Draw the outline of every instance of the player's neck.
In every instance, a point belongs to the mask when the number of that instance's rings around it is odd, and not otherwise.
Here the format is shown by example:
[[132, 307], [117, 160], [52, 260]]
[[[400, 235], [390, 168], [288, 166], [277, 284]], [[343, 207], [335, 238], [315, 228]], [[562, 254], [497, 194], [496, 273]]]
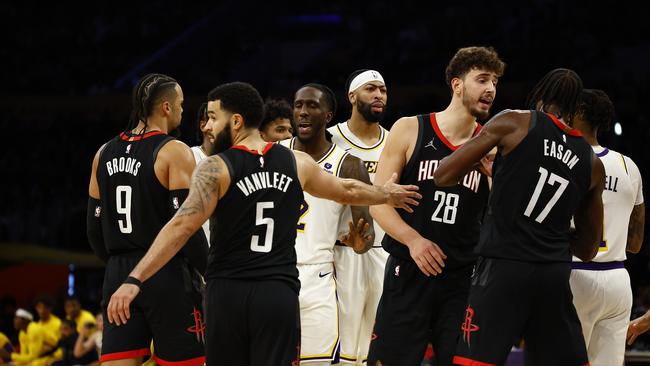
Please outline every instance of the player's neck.
[[357, 110], [353, 108], [352, 114], [350, 118], [347, 123], [348, 127], [353, 134], [362, 141], [368, 145], [372, 145], [378, 141], [381, 136], [381, 129], [379, 123], [371, 122], [365, 120], [361, 114]]
[[476, 117], [472, 115], [466, 107], [462, 105], [461, 100], [456, 103], [452, 102], [446, 109], [436, 114], [436, 121], [442, 133], [452, 144], [457, 145], [462, 144], [473, 136], [477, 126]]
[[142, 134], [153, 131], [160, 131], [166, 134], [168, 133], [168, 128], [167, 124], [160, 120], [155, 118], [151, 118], [147, 120], [146, 127], [144, 122], [140, 121], [136, 127], [131, 131], [134, 134]]
[[234, 137], [233, 142], [233, 146], [244, 146], [251, 150], [262, 151], [268, 142], [262, 139], [257, 129], [247, 129], [242, 131], [241, 131]]
[[317, 161], [321, 159], [327, 152], [331, 147], [332, 143], [326, 140], [324, 132], [316, 136], [310, 141], [302, 141], [298, 138], [295, 138], [293, 149], [304, 152], [310, 155], [313, 159]]

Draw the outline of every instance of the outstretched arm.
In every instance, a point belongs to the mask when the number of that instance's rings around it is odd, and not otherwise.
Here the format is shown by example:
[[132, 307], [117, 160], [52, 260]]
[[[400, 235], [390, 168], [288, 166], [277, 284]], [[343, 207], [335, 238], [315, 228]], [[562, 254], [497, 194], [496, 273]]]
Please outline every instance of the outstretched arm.
[[[172, 258], [185, 244], [190, 236], [195, 233], [210, 216], [216, 208], [218, 199], [222, 197], [230, 182], [229, 172], [223, 160], [217, 156], [211, 156], [204, 160], [196, 169], [192, 177], [189, 195], [174, 217], [161, 230], [148, 251], [132, 271], [130, 276], [140, 281], [144, 282], [154, 274]], [[118, 325], [125, 323], [130, 318], [129, 305], [139, 292], [139, 286], [132, 284], [123, 284], [111, 297], [107, 310], [109, 322], [114, 322]]]
[[[490, 153], [496, 146], [500, 154], [505, 155], [518, 145], [527, 132], [527, 125], [523, 122], [530, 119], [530, 114], [526, 112], [512, 111], [505, 111], [498, 114], [485, 124], [477, 136], [466, 142], [452, 154], [442, 159], [434, 174], [434, 178], [436, 186], [453, 186], [472, 169], [480, 169], [487, 173], [485, 166], [489, 166], [491, 176], [491, 164], [488, 163]], [[480, 163], [483, 158], [487, 158], [484, 162]]]
[[417, 200], [422, 197], [417, 191], [419, 187], [412, 185], [403, 186], [394, 183], [397, 178], [396, 174], [382, 186], [373, 186], [354, 179], [336, 177], [323, 171], [310, 156], [302, 152], [293, 150], [295, 154], [299, 177], [303, 190], [317, 197], [335, 201], [343, 204], [356, 205], [372, 205], [385, 204], [404, 209], [411, 212], [412, 210], [409, 205], [418, 205]]

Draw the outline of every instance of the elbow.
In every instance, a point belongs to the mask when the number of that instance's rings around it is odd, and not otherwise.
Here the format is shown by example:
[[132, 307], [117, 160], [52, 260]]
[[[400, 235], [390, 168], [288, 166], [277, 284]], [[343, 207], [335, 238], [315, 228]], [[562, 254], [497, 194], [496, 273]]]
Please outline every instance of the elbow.
[[636, 254], [640, 252], [642, 246], [642, 242], [640, 241], [628, 241], [628, 245], [626, 249], [626, 251], [631, 253]]

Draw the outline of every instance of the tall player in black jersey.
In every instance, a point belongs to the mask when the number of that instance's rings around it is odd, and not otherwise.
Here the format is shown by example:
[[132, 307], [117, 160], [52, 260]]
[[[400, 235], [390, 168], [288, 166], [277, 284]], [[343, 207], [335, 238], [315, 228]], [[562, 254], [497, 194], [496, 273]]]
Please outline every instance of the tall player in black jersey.
[[[550, 72], [537, 84], [530, 97], [531, 111], [504, 111], [490, 120], [476, 137], [441, 162], [434, 176], [437, 185], [452, 186], [487, 153], [497, 146], [498, 150], [493, 167], [493, 184], [485, 221], [481, 229], [481, 239], [477, 250], [482, 257], [477, 264], [462, 326], [463, 336], [458, 345], [458, 354], [453, 361], [458, 365], [500, 365], [504, 363], [514, 341], [524, 337], [526, 365], [583, 366], [588, 362], [581, 326], [573, 304], [569, 281], [571, 269], [571, 252], [584, 261], [590, 261], [597, 252], [602, 232], [603, 216], [602, 194], [605, 180], [603, 165], [579, 131], [567, 125], [575, 115], [582, 88], [581, 78], [569, 69], [557, 69]], [[575, 223], [575, 234], [569, 232], [572, 215]]]
[[372, 206], [371, 213], [386, 232], [382, 245], [390, 254], [386, 265], [383, 293], [378, 307], [375, 326], [368, 359], [369, 365], [415, 365], [421, 362], [427, 343], [431, 341], [435, 350], [437, 365], [450, 365], [460, 331], [458, 326], [462, 320], [472, 267], [475, 261], [473, 249], [478, 240], [479, 225], [489, 192], [487, 177], [477, 171], [468, 172], [460, 184], [449, 188], [438, 187], [433, 182], [433, 173], [441, 159], [450, 154], [480, 130], [477, 118], [486, 119], [496, 93], [496, 83], [506, 67], [492, 48], [468, 47], [459, 50], [451, 60], [446, 70], [447, 81], [452, 91], [452, 99], [445, 111], [399, 119], [392, 128], [379, 162], [375, 184], [383, 184], [395, 170], [402, 176], [399, 182], [417, 184], [424, 198], [413, 213], [399, 212], [387, 206]]
[[140, 291], [136, 282], [149, 280], [179, 250], [206, 219], [210, 218], [212, 236], [207, 274], [207, 319], [206, 355], [208, 365], [291, 365], [299, 356], [298, 299], [299, 284], [294, 246], [303, 190], [315, 196], [353, 205], [386, 204], [411, 210], [408, 204], [417, 204], [416, 199], [420, 197], [415, 186], [395, 185], [396, 175], [383, 186], [371, 186], [356, 180], [339, 178], [327, 173], [307, 154], [262, 140], [258, 128], [263, 112], [263, 103], [258, 91], [248, 84], [237, 82], [219, 86], [208, 94], [208, 113], [215, 138], [215, 155], [208, 157], [195, 169], [188, 198], [176, 215], [161, 231], [146, 255], [131, 273], [132, 283], [125, 284], [112, 295], [108, 309], [108, 318], [125, 323], [130, 318], [129, 305]]
[[[94, 158], [89, 190], [90, 195], [87, 221], [89, 242], [95, 251], [107, 264], [102, 294], [105, 301], [126, 280], [129, 274], [148, 249], [159, 231], [178, 209], [188, 194], [191, 175], [195, 165], [193, 156], [189, 147], [166, 134], [181, 125], [183, 94], [179, 84], [171, 77], [159, 74], [149, 74], [140, 80], [133, 90], [133, 109], [130, 122], [125, 131], [101, 147]], [[139, 365], [144, 355], [149, 355], [152, 336], [156, 350], [155, 360], [160, 364], [182, 362], [186, 365], [199, 365], [205, 361], [200, 329], [193, 328], [202, 318], [200, 310], [200, 296], [193, 282], [195, 269], [202, 273], [206, 270], [207, 240], [201, 230], [192, 237], [182, 253], [170, 260], [152, 280], [143, 285], [143, 294], [131, 307], [131, 321], [123, 325], [118, 319], [110, 318], [103, 331], [102, 364]]]

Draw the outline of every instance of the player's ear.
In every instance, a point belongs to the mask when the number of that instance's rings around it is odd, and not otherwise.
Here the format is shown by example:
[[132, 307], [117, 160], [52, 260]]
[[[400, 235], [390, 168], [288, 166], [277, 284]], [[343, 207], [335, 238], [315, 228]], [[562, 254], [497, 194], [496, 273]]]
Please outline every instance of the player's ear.
[[244, 120], [242, 115], [237, 113], [234, 113], [231, 118], [231, 122], [233, 123], [233, 129], [239, 130], [244, 128]]
[[349, 102], [353, 105], [355, 105], [357, 96], [355, 92], [352, 92], [348, 93], [348, 98]]
[[463, 80], [461, 78], [455, 77], [450, 81], [453, 93], [456, 94], [460, 94], [460, 93], [462, 89]]

